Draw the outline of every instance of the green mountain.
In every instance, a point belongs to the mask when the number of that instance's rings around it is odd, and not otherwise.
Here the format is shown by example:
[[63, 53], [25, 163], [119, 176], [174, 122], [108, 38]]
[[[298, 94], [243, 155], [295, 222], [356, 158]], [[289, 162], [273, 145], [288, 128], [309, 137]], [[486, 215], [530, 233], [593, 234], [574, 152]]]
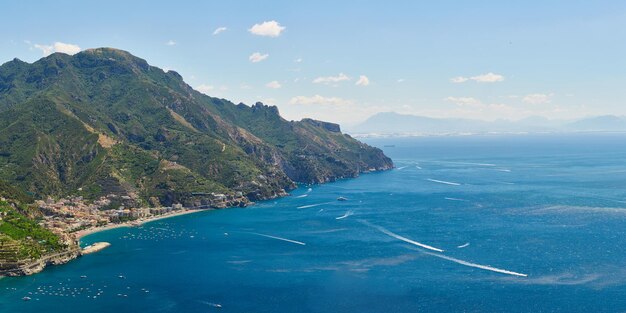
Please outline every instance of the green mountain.
[[91, 199], [112, 193], [131, 196], [143, 204], [199, 203], [211, 193], [241, 193], [251, 200], [265, 199], [277, 196], [301, 183], [317, 183], [358, 176], [360, 172], [393, 168], [392, 161], [378, 149], [360, 142], [341, 132], [338, 125], [309, 119], [293, 122], [281, 118], [276, 107], [259, 103], [249, 106], [207, 96], [194, 90], [174, 71], [166, 72], [127, 52], [110, 48], [88, 49], [73, 56], [56, 53], [30, 64], [16, 59], [0, 66], [0, 178], [34, 197], [80, 195]]

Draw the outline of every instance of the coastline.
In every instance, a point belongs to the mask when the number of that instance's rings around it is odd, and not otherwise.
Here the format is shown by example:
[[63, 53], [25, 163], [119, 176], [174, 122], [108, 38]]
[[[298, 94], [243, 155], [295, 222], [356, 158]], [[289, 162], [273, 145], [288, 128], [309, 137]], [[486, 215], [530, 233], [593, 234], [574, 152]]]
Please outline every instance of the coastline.
[[131, 227], [145, 224], [151, 222], [163, 219], [205, 211], [209, 211], [214, 209], [187, 209], [178, 211], [166, 214], [158, 215], [126, 222], [122, 223], [116, 224], [111, 223], [103, 226], [90, 228], [78, 231], [74, 234], [79, 242], [83, 237], [100, 232], [113, 229], [125, 227]]
[[[183, 215], [191, 214], [203, 211], [210, 211], [222, 208], [209, 207], [201, 209], [195, 208], [188, 208], [164, 214], [142, 218], [117, 224], [111, 223], [103, 226], [90, 228], [71, 233], [78, 244], [78, 248], [75, 250], [62, 252], [64, 258], [58, 258], [51, 260], [39, 260], [29, 266], [29, 268], [20, 268], [21, 272], [14, 273], [9, 276], [25, 276], [34, 274], [42, 271], [48, 265], [57, 265], [66, 263], [81, 256], [82, 252], [80, 248], [81, 239], [86, 236], [100, 232], [117, 228], [138, 226], [155, 221]], [[371, 170], [367, 170], [359, 171], [360, 174], [375, 172], [386, 171], [393, 169], [393, 167]], [[287, 193], [283, 193], [263, 200], [267, 201], [278, 198], [282, 198], [290, 195]], [[318, 184], [323, 184], [336, 182], [339, 178], [332, 181], [328, 180]], [[352, 177], [345, 177], [341, 179], [352, 179], [358, 178], [358, 174]], [[231, 208], [236, 206], [228, 206], [224, 208]], [[106, 245], [108, 247], [108, 243], [101, 243]], [[93, 253], [102, 250], [98, 249]], [[248, 204], [254, 204], [254, 201]], [[45, 258], [51, 258], [49, 256]]]

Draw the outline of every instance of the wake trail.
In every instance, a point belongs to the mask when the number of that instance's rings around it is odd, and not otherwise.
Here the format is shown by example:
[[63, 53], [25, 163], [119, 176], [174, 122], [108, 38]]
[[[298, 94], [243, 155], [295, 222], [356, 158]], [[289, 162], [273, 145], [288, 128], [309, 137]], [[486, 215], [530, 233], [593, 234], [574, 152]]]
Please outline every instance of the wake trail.
[[306, 233], [313, 234], [322, 234], [338, 232], [348, 230], [347, 228], [338, 228], [334, 229], [320, 230], [310, 231]]
[[401, 170], [408, 167], [409, 166], [405, 166], [397, 168], [397, 170]]
[[496, 164], [488, 163], [482, 163], [466, 162], [462, 162], [444, 161], [432, 161], [435, 163], [441, 163], [465, 165], [472, 165], [490, 167], [497, 166]]
[[418, 242], [402, 236], [394, 233], [388, 230], [383, 227], [373, 224], [365, 220], [360, 220], [358, 221], [368, 226], [376, 229], [385, 234], [389, 236], [400, 240], [416, 246], [424, 248], [430, 250], [440, 252], [444, 252], [444, 250], [428, 245]]
[[423, 167], [417, 166], [416, 167], [416, 168], [421, 170], [422, 168]]
[[304, 195], [300, 195], [293, 198], [303, 198], [308, 196], [308, 194], [302, 194]]
[[306, 245], [306, 243], [298, 241], [280, 237], [270, 235], [259, 233], [254, 232], [250, 232], [250, 234], [252, 234], [268, 238], [279, 240], [296, 244], [302, 245]]
[[460, 183], [445, 181], [428, 178], [428, 179], [425, 180], [429, 181], [434, 182], [442, 184], [458, 186], [461, 185]]
[[297, 207], [297, 209], [302, 209], [315, 207], [328, 204], [335, 203], [333, 202], [324, 202], [326, 203], [322, 203], [307, 205]]
[[459, 264], [470, 267], [477, 268], [494, 272], [515, 276], [523, 277], [527, 277], [529, 275], [525, 274], [516, 272], [503, 269], [496, 268], [491, 266], [478, 264], [462, 260], [447, 256], [423, 251], [423, 253]]
[[455, 201], [461, 201], [466, 202], [469, 200], [457, 198], [447, 197], [443, 198], [446, 200]]
[[456, 247], [458, 248], [464, 248], [469, 246], [471, 244], [469, 242], [458, 246]]
[[335, 218], [336, 220], [340, 220], [348, 217], [354, 214], [353, 213], [352, 211], [348, 211], [342, 216], [340, 216]]

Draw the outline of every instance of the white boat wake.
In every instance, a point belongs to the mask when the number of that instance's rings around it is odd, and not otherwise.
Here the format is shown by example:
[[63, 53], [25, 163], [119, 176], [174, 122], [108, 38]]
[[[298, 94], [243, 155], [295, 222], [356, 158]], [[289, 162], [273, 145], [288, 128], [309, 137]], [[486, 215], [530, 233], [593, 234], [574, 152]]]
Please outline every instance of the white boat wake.
[[496, 164], [486, 163], [482, 163], [466, 162], [462, 162], [444, 161], [435, 161], [438, 163], [458, 164], [461, 165], [470, 165], [483, 166], [490, 167], [497, 166]]
[[469, 242], [458, 246], [456, 247], [458, 248], [464, 248], [469, 246], [471, 244]]
[[296, 244], [302, 245], [306, 245], [306, 243], [298, 241], [280, 237], [270, 235], [259, 233], [254, 232], [250, 232], [248, 233], [252, 234], [268, 238], [279, 240]]
[[423, 251], [423, 253], [459, 264], [466, 266], [471, 267], [477, 268], [494, 272], [510, 275], [523, 277], [527, 277], [529, 275], [525, 274], [516, 272], [503, 269], [496, 268], [491, 266], [478, 264], [462, 260], [447, 256]]
[[326, 203], [322, 203], [307, 205], [297, 207], [297, 209], [303, 209], [315, 207], [328, 204], [333, 203], [335, 202], [324, 202]]
[[348, 211], [343, 215], [335, 218], [336, 220], [340, 220], [348, 217], [354, 214], [353, 213], [352, 211]]
[[465, 202], [469, 200], [457, 198], [448, 197], [443, 198], [446, 200], [455, 201], [461, 201]]
[[308, 194], [302, 194], [304, 195], [300, 195], [293, 198], [303, 198], [308, 196]]
[[401, 236], [390, 231], [381, 226], [375, 225], [365, 220], [359, 220], [359, 222], [376, 229], [385, 234], [389, 236], [400, 240], [419, 247], [434, 251], [440, 252], [444, 252], [444, 250], [428, 245], [415, 241], [405, 237]]
[[401, 170], [408, 167], [409, 166], [405, 166], [397, 168], [397, 170]]
[[429, 181], [442, 184], [458, 186], [461, 185], [460, 183], [445, 181], [428, 178], [427, 181]]
[[422, 168], [423, 167], [417, 166], [416, 167], [416, 168], [421, 170]]
[[218, 308], [222, 308], [222, 305], [218, 303], [214, 303], [205, 301], [199, 301], [202, 303], [208, 305], [212, 307]]

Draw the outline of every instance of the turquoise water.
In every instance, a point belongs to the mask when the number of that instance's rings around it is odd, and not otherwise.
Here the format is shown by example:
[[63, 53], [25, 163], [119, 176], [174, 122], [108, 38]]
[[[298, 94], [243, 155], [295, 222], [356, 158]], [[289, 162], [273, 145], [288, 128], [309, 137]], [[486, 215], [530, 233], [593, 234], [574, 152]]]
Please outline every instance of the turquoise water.
[[[182, 312], [502, 312], [614, 312], [626, 309], [626, 135], [604, 135], [487, 136], [369, 140], [372, 144], [383, 147], [396, 164], [394, 171], [364, 175], [356, 179], [296, 190], [291, 197], [243, 208], [204, 212], [149, 223], [139, 228], [116, 229], [86, 237], [84, 244], [107, 240], [113, 246], [62, 266], [52, 267], [35, 276], [0, 279], [0, 312]], [[34, 298], [27, 302], [21, 300], [25, 295]], [[349, 200], [336, 201], [341, 195]]]

